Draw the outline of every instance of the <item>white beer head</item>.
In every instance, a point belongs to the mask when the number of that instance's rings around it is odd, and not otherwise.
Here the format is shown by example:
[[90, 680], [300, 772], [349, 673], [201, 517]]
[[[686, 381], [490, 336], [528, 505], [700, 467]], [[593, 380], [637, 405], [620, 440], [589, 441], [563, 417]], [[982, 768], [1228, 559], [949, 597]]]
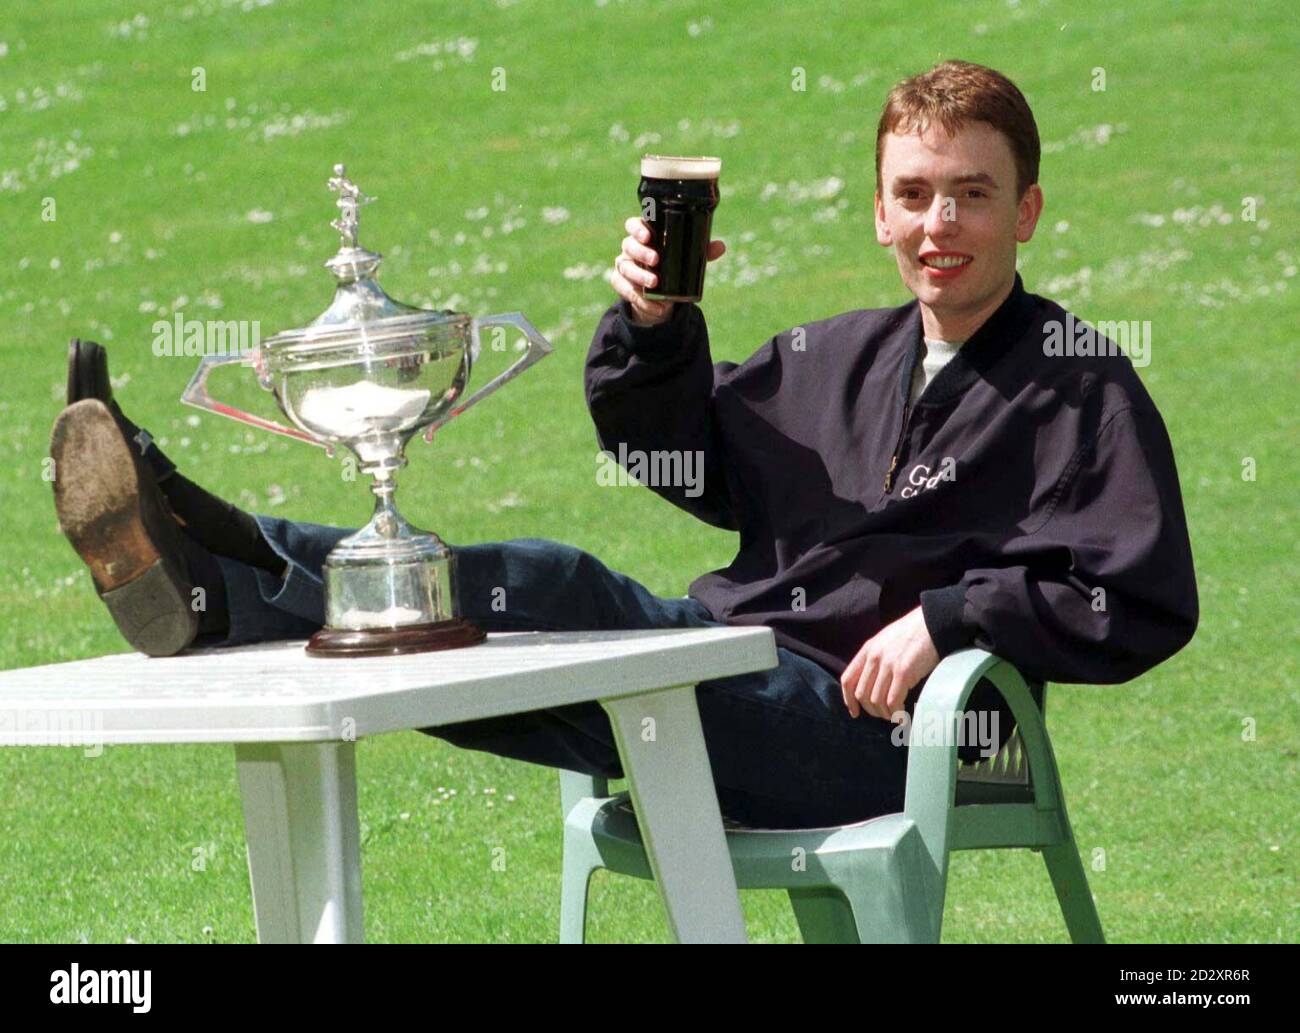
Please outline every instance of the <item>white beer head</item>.
[[692, 157], [678, 156], [644, 155], [641, 164], [641, 175], [648, 178], [679, 180], [702, 179], [717, 179], [720, 173], [721, 159], [717, 157], [699, 156]]

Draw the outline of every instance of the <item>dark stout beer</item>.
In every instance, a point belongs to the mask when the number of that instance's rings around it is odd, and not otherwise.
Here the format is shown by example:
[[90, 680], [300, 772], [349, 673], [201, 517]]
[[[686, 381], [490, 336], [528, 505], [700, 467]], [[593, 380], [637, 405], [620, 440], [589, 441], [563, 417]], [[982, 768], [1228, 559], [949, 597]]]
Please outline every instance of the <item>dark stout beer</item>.
[[658, 254], [659, 260], [652, 270], [658, 277], [656, 286], [645, 290], [646, 297], [675, 301], [699, 301], [702, 296], [713, 212], [719, 202], [718, 181], [722, 160], [714, 157], [677, 157], [646, 155], [642, 160], [638, 194], [642, 215], [652, 234], [649, 244]]

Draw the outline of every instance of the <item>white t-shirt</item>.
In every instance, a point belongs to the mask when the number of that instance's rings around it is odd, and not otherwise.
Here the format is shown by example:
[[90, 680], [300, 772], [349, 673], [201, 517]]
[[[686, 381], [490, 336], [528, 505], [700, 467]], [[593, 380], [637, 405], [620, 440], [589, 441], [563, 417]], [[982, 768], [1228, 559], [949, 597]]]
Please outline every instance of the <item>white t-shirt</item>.
[[935, 339], [923, 338], [924, 352], [922, 360], [915, 369], [911, 386], [910, 403], [914, 403], [938, 373], [956, 354], [964, 341], [950, 342]]

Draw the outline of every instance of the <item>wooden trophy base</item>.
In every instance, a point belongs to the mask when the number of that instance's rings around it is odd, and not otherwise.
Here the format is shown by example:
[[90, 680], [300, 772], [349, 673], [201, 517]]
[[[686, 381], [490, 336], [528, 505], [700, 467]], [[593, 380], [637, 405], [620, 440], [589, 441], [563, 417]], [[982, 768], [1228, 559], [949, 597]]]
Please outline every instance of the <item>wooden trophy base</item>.
[[485, 641], [486, 633], [470, 621], [459, 617], [444, 621], [405, 626], [400, 628], [340, 629], [325, 627], [316, 632], [307, 643], [306, 652], [311, 656], [334, 657], [386, 656], [461, 648]]

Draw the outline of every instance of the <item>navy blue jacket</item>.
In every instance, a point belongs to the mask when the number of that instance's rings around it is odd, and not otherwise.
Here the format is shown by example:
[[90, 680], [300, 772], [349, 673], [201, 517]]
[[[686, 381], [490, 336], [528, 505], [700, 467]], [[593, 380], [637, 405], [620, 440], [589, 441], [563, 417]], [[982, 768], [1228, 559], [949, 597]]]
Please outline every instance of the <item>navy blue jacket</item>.
[[866, 639], [919, 605], [940, 656], [972, 644], [1007, 658], [1032, 680], [1114, 684], [1134, 678], [1176, 653], [1193, 635], [1198, 619], [1197, 585], [1174, 457], [1162, 418], [1127, 356], [1048, 355], [1052, 319], [1068, 325], [1065, 309], [1024, 289], [1018, 273], [1011, 294], [909, 407], [906, 397], [923, 342], [920, 305], [854, 311], [778, 333], [742, 364], [712, 361], [704, 316], [696, 304], [678, 304], [669, 323], [647, 328], [630, 325], [625, 302], [610, 307], [596, 329], [585, 367], [586, 396], [601, 447], [615, 454], [675, 449], [703, 454], [702, 492], [679, 483], [650, 485], [661, 496], [713, 526], [739, 532], [739, 549], [730, 565], [697, 578], [688, 590], [722, 623], [771, 626], [780, 645], [812, 659], [839, 676]]

